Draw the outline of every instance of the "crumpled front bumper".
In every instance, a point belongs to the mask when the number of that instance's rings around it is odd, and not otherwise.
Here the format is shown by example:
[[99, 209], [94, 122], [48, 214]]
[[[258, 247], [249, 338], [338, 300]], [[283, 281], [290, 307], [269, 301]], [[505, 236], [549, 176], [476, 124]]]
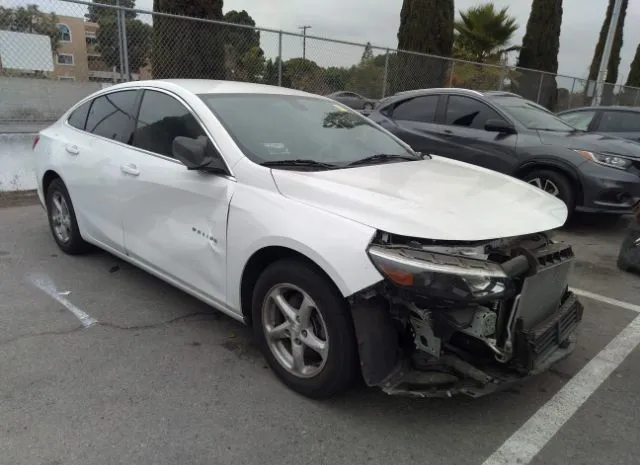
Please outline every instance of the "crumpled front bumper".
[[473, 397], [479, 397], [506, 389], [544, 371], [573, 352], [576, 345], [575, 332], [582, 318], [583, 307], [574, 294], [568, 293], [567, 297], [555, 313], [528, 331], [522, 331], [515, 335], [515, 351], [513, 360], [506, 364], [496, 362], [486, 366], [475, 366], [452, 354], [443, 356], [442, 361], [450, 368], [446, 371], [421, 371], [411, 367], [411, 363], [407, 360], [398, 365], [392, 373], [380, 386], [384, 392], [393, 395], [402, 395], [416, 397], [450, 397], [461, 394]]

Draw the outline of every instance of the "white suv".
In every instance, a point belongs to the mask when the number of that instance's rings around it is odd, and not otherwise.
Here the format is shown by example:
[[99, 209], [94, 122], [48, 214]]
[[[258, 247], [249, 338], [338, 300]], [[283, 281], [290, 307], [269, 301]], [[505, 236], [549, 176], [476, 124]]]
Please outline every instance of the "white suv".
[[234, 82], [199, 80], [136, 81], [112, 86], [82, 100], [34, 140], [39, 197], [46, 208], [54, 239], [65, 253], [80, 254], [96, 246], [126, 260], [253, 327], [256, 338], [274, 372], [291, 388], [307, 396], [324, 397], [345, 390], [360, 373], [367, 384], [392, 393], [436, 396], [463, 393], [475, 396], [491, 392], [546, 368], [572, 351], [583, 308], [566, 286], [573, 258], [571, 247], [552, 241], [547, 232], [563, 225], [568, 211], [561, 201], [524, 182], [488, 170], [432, 155], [420, 154], [370, 120], [328, 98], [284, 88]]

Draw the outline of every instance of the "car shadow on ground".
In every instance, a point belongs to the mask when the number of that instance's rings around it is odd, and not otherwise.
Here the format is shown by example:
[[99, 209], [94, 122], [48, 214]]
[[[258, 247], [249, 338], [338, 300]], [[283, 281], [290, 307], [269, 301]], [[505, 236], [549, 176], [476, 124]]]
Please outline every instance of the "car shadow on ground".
[[630, 215], [612, 215], [593, 213], [585, 213], [577, 212], [569, 218], [561, 230], [571, 233], [581, 235], [588, 235], [623, 236], [634, 217]]

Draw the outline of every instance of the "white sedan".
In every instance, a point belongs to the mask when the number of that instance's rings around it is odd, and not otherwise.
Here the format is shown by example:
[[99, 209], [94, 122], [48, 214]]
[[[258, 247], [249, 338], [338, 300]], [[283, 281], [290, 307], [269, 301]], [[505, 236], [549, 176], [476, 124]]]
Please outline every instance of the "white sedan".
[[96, 246], [145, 270], [254, 328], [255, 337], [274, 372], [287, 386], [309, 397], [324, 397], [346, 390], [358, 376], [387, 392], [421, 396], [484, 395], [541, 371], [573, 351], [575, 330], [581, 320], [582, 306], [566, 286], [573, 258], [571, 246], [554, 242], [548, 232], [563, 225], [568, 211], [561, 201], [523, 182], [495, 172], [437, 156], [418, 153], [375, 123], [331, 99], [284, 88], [236, 82], [200, 80], [153, 80], [114, 85], [85, 98], [37, 136], [34, 145], [39, 198], [46, 209], [53, 237], [64, 253], [81, 254]]

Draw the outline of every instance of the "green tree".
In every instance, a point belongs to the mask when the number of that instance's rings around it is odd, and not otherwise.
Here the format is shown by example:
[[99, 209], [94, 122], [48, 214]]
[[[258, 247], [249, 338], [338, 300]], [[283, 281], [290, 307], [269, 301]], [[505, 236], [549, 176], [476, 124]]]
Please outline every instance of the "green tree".
[[457, 57], [480, 63], [499, 61], [505, 53], [518, 49], [518, 46], [508, 46], [518, 27], [516, 20], [508, 14], [508, 6], [498, 11], [491, 2], [476, 6], [472, 7], [465, 11], [459, 11], [460, 19], [455, 22], [454, 27], [456, 32], [454, 46]]
[[364, 49], [360, 62], [360, 64], [366, 64], [372, 61], [374, 57], [373, 50], [372, 46], [370, 42], [367, 42]]
[[629, 74], [626, 83], [627, 86], [636, 87], [640, 88], [640, 45], [638, 45], [632, 62], [630, 68]]
[[[156, 16], [154, 20], [152, 48], [152, 66], [154, 78], [188, 78], [221, 79], [226, 78], [225, 28], [219, 24], [182, 19]], [[223, 20], [222, 8], [223, 4], [222, 0], [154, 0], [153, 7], [154, 11], [219, 21]]]
[[[398, 49], [445, 57], [451, 57], [453, 43], [454, 5], [453, 0], [404, 0], [400, 16], [400, 25], [398, 33]], [[443, 86], [446, 81], [449, 62], [440, 58], [420, 56], [408, 53], [401, 53], [394, 67], [390, 71], [392, 78], [392, 91], [399, 91], [420, 88], [436, 87]]]
[[[558, 70], [558, 57], [560, 42], [560, 36], [563, 10], [562, 5], [562, 0], [533, 0], [532, 7], [517, 64], [518, 67], [544, 71], [555, 74]], [[526, 98], [536, 101], [540, 89], [541, 94], [539, 103], [550, 109], [554, 109], [557, 99], [557, 84], [555, 78], [547, 75], [543, 81], [544, 86], [540, 87], [541, 74], [525, 70], [520, 70], [521, 76], [518, 85], [511, 89]]]
[[323, 94], [328, 93], [328, 87], [325, 83], [324, 78], [324, 70], [315, 62], [309, 59], [297, 58], [293, 58], [283, 62], [283, 86], [314, 93]]
[[[93, 5], [88, 5], [88, 11], [85, 17], [87, 21], [98, 23], [101, 20], [113, 19], [115, 22], [116, 14], [116, 9], [112, 8], [107, 8], [99, 6], [99, 4], [110, 5], [115, 5], [119, 2], [120, 7], [135, 9], [135, 0], [92, 0]], [[125, 11], [125, 19], [133, 19], [136, 17], [136, 13], [132, 11]]]
[[[127, 53], [130, 72], [135, 72], [145, 66], [150, 55], [151, 47], [152, 27], [149, 25], [137, 19], [129, 19], [125, 21], [127, 36]], [[116, 18], [100, 18], [97, 34], [97, 44], [96, 48], [105, 64], [110, 67], [115, 67], [119, 70], [120, 66], [119, 55], [119, 45]]]
[[[603, 97], [603, 103], [607, 104], [611, 103], [613, 92], [613, 84], [617, 82], [620, 60], [620, 55], [623, 42], [623, 30], [628, 4], [628, 0], [622, 0], [621, 11], [617, 27], [609, 62], [607, 66], [607, 74], [604, 82], [611, 84], [605, 86]], [[593, 81], [597, 79], [607, 34], [612, 19], [615, 0], [610, 0], [606, 13], [605, 19], [602, 26], [589, 71], [589, 80]]]
[[262, 79], [262, 83], [270, 85], [278, 85], [278, 75], [279, 57], [274, 60], [270, 59], [266, 60]]
[[227, 61], [227, 75], [232, 78], [238, 80], [257, 82], [263, 78], [265, 63], [264, 53], [260, 46], [260, 31], [252, 29], [256, 25], [254, 20], [245, 10], [239, 11], [232, 10], [226, 13], [224, 17], [225, 21], [230, 23], [251, 26], [252, 28], [247, 28], [235, 26], [230, 26], [225, 28], [225, 45]]
[[46, 35], [50, 37], [52, 50], [56, 51], [59, 45], [59, 41], [61, 37], [57, 26], [58, 22], [57, 16], [53, 13], [48, 14], [40, 11], [38, 6], [34, 4], [30, 4], [25, 7], [13, 8], [15, 9], [0, 7], [0, 30], [8, 30], [18, 32], [23, 32], [35, 34]]

